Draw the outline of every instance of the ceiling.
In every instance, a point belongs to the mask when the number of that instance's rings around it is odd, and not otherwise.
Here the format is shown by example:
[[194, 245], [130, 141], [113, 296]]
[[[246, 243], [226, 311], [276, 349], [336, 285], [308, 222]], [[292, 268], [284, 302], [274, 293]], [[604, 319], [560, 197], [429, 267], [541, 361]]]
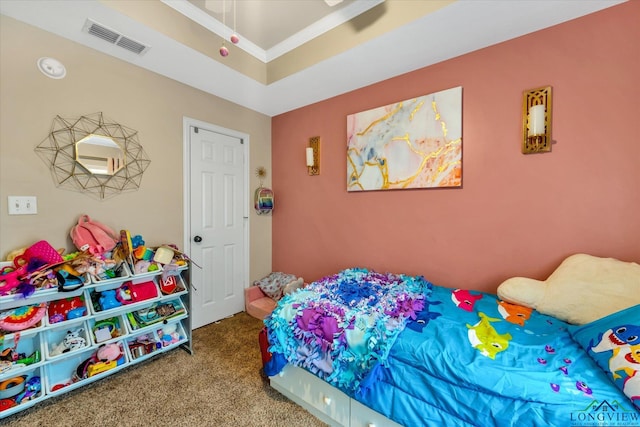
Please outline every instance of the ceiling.
[[[323, 0], [236, 0], [234, 25], [234, 0], [224, 0], [225, 16], [221, 13], [223, 0], [29, 0], [0, 0], [0, 13], [259, 112], [273, 116], [411, 71], [616, 5], [624, 0], [357, 0], [346, 0], [331, 7]], [[82, 31], [88, 18], [149, 48], [142, 54], [136, 54]], [[219, 56], [218, 48], [235, 31], [241, 39], [237, 46], [227, 41], [230, 53], [226, 58]]]
[[[215, 29], [216, 33], [221, 36], [227, 36], [231, 33], [241, 34], [241, 39], [260, 50], [266, 52], [293, 37], [303, 40], [314, 35], [321, 34], [372, 8], [385, 0], [308, 0], [304, 1], [278, 0], [188, 0], [184, 2], [167, 1], [167, 5], [175, 8], [195, 20], [199, 16], [209, 21], [208, 25]], [[315, 33], [309, 30], [317, 26]], [[306, 30], [309, 36], [302, 37]]]

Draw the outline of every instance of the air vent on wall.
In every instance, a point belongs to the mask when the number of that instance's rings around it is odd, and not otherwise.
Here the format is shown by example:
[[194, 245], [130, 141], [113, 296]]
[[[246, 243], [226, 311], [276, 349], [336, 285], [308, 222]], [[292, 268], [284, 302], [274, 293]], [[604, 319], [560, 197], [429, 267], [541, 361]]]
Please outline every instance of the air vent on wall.
[[90, 34], [108, 42], [114, 44], [139, 55], [146, 53], [150, 48], [150, 47], [123, 35], [109, 28], [90, 19], [87, 19], [83, 28], [83, 32]]

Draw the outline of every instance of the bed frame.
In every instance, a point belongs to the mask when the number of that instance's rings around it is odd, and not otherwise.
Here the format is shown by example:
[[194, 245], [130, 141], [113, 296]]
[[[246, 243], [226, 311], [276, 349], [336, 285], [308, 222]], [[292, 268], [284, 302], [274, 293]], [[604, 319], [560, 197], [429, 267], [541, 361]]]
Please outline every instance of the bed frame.
[[292, 365], [286, 365], [280, 373], [270, 378], [271, 386], [291, 400], [301, 406], [317, 418], [331, 426], [362, 427], [373, 427], [380, 426], [397, 427], [401, 426], [375, 411], [367, 407], [326, 382], [303, 369]]

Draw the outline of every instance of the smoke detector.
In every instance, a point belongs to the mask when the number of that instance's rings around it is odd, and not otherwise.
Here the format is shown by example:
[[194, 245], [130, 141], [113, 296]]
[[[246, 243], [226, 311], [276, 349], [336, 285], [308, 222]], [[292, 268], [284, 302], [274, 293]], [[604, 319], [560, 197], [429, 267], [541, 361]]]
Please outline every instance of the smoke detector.
[[63, 79], [66, 75], [66, 69], [63, 64], [59, 61], [53, 58], [47, 57], [43, 57], [38, 59], [37, 64], [38, 69], [46, 76], [55, 79]]

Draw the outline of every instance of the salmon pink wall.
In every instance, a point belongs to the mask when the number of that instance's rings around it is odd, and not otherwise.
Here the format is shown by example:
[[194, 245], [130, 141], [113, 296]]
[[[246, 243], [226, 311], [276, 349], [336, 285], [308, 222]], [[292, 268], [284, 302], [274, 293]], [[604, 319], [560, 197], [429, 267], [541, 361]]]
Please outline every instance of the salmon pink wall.
[[[582, 18], [441, 63], [274, 117], [272, 123], [272, 165], [276, 205], [273, 217], [273, 270], [299, 274], [309, 282], [344, 268], [357, 266], [398, 273], [421, 274], [437, 285], [494, 291], [499, 283], [511, 276], [545, 278], [566, 256], [579, 252], [640, 262], [640, 107], [640, 57], [638, 53], [640, 1], [632, 1]], [[463, 86], [463, 188], [407, 190], [346, 193], [346, 115], [456, 86]], [[553, 152], [525, 156], [520, 152], [522, 91], [546, 85], [553, 86]], [[321, 175], [307, 176], [304, 149], [310, 136], [321, 136]], [[384, 66], [383, 55], [378, 66]]]

